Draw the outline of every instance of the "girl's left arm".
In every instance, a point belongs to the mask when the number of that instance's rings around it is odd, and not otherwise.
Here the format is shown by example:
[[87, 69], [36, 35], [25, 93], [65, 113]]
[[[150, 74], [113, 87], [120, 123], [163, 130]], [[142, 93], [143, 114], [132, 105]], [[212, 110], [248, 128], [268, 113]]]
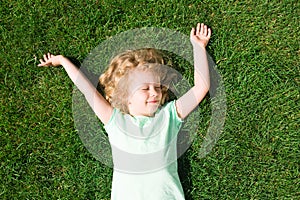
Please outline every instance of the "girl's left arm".
[[194, 86], [186, 93], [176, 101], [176, 107], [179, 117], [183, 119], [189, 115], [202, 100], [205, 96], [209, 90], [210, 86], [209, 69], [207, 55], [205, 47], [206, 47], [209, 41], [211, 34], [211, 29], [202, 23], [202, 24], [198, 23], [196, 29], [192, 28], [190, 36], [191, 42], [193, 47], [194, 65]]

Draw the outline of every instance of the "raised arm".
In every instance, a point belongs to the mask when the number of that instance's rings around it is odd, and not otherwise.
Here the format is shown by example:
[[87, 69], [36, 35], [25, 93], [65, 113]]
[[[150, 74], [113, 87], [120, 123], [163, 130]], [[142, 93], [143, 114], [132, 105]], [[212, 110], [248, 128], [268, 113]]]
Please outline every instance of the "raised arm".
[[102, 123], [106, 124], [109, 120], [112, 114], [113, 108], [97, 90], [85, 76], [70, 60], [65, 57], [61, 55], [56, 56], [49, 53], [44, 55], [43, 59], [40, 59], [40, 64], [37, 66], [58, 66], [62, 65], [70, 78], [73, 82], [84, 95], [87, 101], [95, 113], [102, 122]]
[[194, 65], [194, 86], [186, 93], [176, 101], [176, 107], [178, 115], [183, 119], [189, 115], [202, 100], [205, 96], [209, 90], [210, 86], [209, 70], [206, 50], [205, 48], [209, 41], [211, 34], [211, 29], [202, 23], [202, 24], [198, 23], [196, 29], [192, 28], [190, 35], [191, 42], [193, 47]]

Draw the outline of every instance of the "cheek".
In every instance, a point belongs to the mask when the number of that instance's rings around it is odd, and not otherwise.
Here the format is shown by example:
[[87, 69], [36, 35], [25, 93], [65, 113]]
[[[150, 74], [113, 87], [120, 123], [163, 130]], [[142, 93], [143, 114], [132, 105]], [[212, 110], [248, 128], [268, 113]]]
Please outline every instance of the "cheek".
[[129, 100], [128, 98], [129, 101], [127, 102], [131, 103], [134, 102], [138, 102], [144, 99], [145, 98], [145, 94], [142, 93], [137, 91], [138, 92], [136, 92], [130, 96]]
[[158, 95], [160, 97], [164, 96], [163, 95], [161, 91]]
[[148, 98], [148, 95], [145, 93], [142, 92], [140, 93], [137, 95], [136, 94], [136, 99], [142, 100]]

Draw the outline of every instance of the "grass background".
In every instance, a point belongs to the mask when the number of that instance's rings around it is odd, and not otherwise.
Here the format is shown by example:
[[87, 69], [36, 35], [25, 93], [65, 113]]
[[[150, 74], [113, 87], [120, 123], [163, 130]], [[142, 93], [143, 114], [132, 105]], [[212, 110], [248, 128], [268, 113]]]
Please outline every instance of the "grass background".
[[217, 145], [209, 155], [202, 159], [197, 158], [199, 144], [196, 140], [180, 162], [183, 174], [183, 186], [188, 199], [300, 199], [300, 182], [299, 162], [300, 158], [299, 133], [299, 23], [300, 4], [297, 0], [269, 1], [263, 0], [233, 1], [208, 0], [202, 1], [163, 0], [157, 1], [98, 1], [48, 1], [19, 0], [21, 1], [2, 1], [0, 9], [0, 62], [1, 100], [0, 133], [0, 199], [109, 199], [112, 170], [99, 162], [86, 150], [75, 130], [72, 115], [72, 93], [73, 85], [62, 68], [37, 68], [36, 58], [49, 51], [75, 57], [81, 62], [93, 48], [106, 39], [127, 30], [144, 27], [163, 27], [179, 31], [188, 35], [191, 27], [200, 21], [208, 24], [214, 31], [208, 50], [218, 65], [218, 71], [223, 77], [227, 98], [227, 112], [224, 131]]

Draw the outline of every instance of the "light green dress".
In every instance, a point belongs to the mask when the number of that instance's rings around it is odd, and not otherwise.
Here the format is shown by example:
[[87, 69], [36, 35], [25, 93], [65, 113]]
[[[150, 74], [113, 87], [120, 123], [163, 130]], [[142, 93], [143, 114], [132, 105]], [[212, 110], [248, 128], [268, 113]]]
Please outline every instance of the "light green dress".
[[176, 151], [177, 135], [182, 124], [182, 120], [178, 117], [174, 101], [168, 103], [156, 112], [155, 117], [134, 117], [126, 114], [122, 114], [118, 109], [114, 109], [111, 119], [104, 127], [108, 134], [112, 150], [114, 167], [111, 198], [113, 200], [184, 200], [184, 195], [177, 171], [177, 155]]

